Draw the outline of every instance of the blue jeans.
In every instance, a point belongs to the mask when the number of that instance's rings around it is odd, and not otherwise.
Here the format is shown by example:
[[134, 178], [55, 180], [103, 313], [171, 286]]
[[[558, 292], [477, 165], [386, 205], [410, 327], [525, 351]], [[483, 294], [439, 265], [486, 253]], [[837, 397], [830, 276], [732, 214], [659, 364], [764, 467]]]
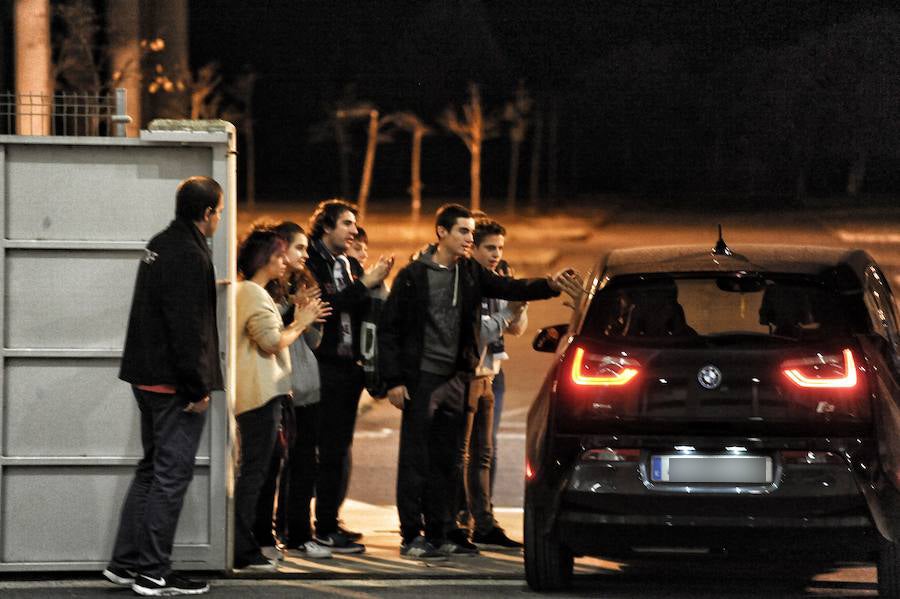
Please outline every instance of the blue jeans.
[[493, 410], [492, 445], [493, 449], [490, 474], [490, 485], [491, 497], [493, 497], [497, 470], [497, 457], [499, 452], [498, 435], [503, 407], [503, 400], [505, 392], [505, 374], [501, 367], [500, 372], [494, 376], [492, 387], [494, 397]]
[[195, 457], [207, 415], [183, 412], [192, 399], [180, 394], [160, 394], [131, 387], [140, 411], [141, 436], [144, 455], [138, 465], [123, 506], [111, 562], [112, 566], [133, 570], [152, 577], [165, 577], [171, 572], [171, 554], [177, 525], [186, 491], [193, 477]]

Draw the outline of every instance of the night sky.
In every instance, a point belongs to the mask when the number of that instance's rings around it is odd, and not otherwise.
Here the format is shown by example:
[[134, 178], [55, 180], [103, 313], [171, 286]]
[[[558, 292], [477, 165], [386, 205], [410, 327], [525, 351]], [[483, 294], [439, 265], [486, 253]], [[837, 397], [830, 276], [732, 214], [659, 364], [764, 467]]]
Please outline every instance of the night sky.
[[[257, 191], [263, 199], [313, 199], [339, 193], [337, 147], [332, 139], [311, 139], [310, 127], [327, 119], [329, 107], [347, 95], [375, 104], [383, 113], [411, 109], [437, 130], [424, 142], [422, 175], [427, 196], [465, 197], [468, 190], [468, 151], [459, 139], [441, 129], [436, 119], [449, 104], [462, 105], [470, 80], [480, 84], [487, 112], [499, 111], [522, 79], [548, 120], [554, 106], [558, 120], [557, 176], [560, 195], [570, 196], [610, 192], [674, 196], [712, 191], [750, 196], [790, 196], [800, 185], [811, 194], [832, 195], [843, 191], [848, 170], [864, 155], [867, 193], [895, 191], [900, 157], [893, 127], [900, 119], [900, 7], [894, 2], [837, 2], [820, 0], [684, 2], [639, 0], [618, 1], [356, 0], [196, 0], [190, 2], [191, 61], [194, 67], [218, 60], [227, 81], [249, 65], [258, 75], [254, 101], [257, 143]], [[379, 145], [372, 194], [376, 197], [403, 197], [408, 186], [409, 135], [399, 135], [393, 143]], [[510, 145], [504, 127], [484, 147], [483, 184], [486, 197], [505, 196]], [[364, 122], [352, 126], [351, 188], [357, 188], [365, 144]], [[532, 140], [523, 145], [519, 189], [525, 194]], [[540, 188], [547, 193], [546, 159]]]

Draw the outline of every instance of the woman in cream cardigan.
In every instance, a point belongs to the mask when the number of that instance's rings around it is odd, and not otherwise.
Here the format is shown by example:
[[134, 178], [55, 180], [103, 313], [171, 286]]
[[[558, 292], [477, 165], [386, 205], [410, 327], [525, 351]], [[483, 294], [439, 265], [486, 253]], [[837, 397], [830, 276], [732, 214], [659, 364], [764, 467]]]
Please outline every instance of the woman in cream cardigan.
[[264, 286], [284, 275], [286, 267], [284, 258], [285, 242], [270, 230], [253, 230], [241, 244], [238, 254], [238, 270], [244, 279], [236, 285], [237, 323], [235, 411], [241, 451], [240, 467], [235, 492], [235, 529], [234, 566], [238, 569], [271, 570], [276, 566], [263, 556], [253, 533], [253, 526], [259, 493], [276, 444], [282, 403], [291, 396], [291, 363], [288, 348], [312, 323], [321, 322], [330, 314], [330, 307], [318, 298], [312, 298], [295, 308], [294, 319], [290, 325], [284, 326], [280, 312]]

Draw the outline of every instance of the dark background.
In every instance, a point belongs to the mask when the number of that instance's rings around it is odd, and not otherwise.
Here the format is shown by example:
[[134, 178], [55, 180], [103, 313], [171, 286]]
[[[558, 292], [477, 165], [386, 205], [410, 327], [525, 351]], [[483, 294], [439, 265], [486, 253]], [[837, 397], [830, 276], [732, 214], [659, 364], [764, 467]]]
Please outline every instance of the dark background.
[[[466, 196], [468, 192], [468, 151], [458, 138], [442, 130], [435, 120], [450, 103], [458, 107], [466, 100], [468, 81], [480, 84], [486, 112], [500, 111], [522, 78], [548, 122], [552, 111], [558, 120], [557, 195], [544, 201], [557, 204], [571, 197], [621, 194], [660, 198], [675, 205], [707, 199], [778, 203], [808, 197], [847, 196], [848, 180], [853, 171], [862, 182], [853, 202], [893, 193], [900, 179], [900, 9], [895, 2], [762, 1], [678, 2], [635, 0], [492, 2], [477, 0], [372, 1], [257, 1], [220, 0], [190, 2], [190, 59], [195, 67], [218, 60], [227, 82], [249, 64], [258, 75], [253, 108], [257, 141], [257, 192], [261, 199], [312, 199], [340, 192], [336, 142], [309, 134], [341, 98], [372, 102], [383, 113], [410, 109], [437, 129], [424, 143], [422, 174], [426, 196]], [[403, 134], [378, 148], [372, 193], [376, 197], [404, 197], [409, 183], [409, 135]], [[510, 143], [503, 123], [497, 137], [484, 143], [483, 192], [486, 197], [505, 197]], [[353, 125], [352, 188], [357, 187], [365, 145], [365, 122]], [[519, 197], [526, 195], [532, 142], [530, 136], [522, 148]], [[548, 150], [544, 145], [540, 191], [547, 196]], [[8, 36], [4, 36], [5, 62], [10, 64]]]

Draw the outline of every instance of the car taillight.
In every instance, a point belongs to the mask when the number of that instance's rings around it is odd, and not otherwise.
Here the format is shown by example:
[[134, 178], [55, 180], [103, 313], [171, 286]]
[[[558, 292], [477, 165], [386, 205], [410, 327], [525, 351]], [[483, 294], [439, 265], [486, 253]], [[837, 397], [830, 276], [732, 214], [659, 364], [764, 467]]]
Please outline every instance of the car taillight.
[[571, 379], [576, 385], [591, 386], [621, 386], [626, 384], [636, 377], [639, 372], [639, 365], [635, 360], [622, 356], [601, 355], [588, 353], [582, 348], [578, 346], [575, 350], [571, 373]]
[[818, 354], [813, 357], [786, 361], [781, 365], [783, 374], [796, 385], [803, 388], [824, 389], [844, 389], [856, 387], [858, 381], [857, 368], [853, 354], [850, 349], [845, 349], [839, 354], [828, 355]]

